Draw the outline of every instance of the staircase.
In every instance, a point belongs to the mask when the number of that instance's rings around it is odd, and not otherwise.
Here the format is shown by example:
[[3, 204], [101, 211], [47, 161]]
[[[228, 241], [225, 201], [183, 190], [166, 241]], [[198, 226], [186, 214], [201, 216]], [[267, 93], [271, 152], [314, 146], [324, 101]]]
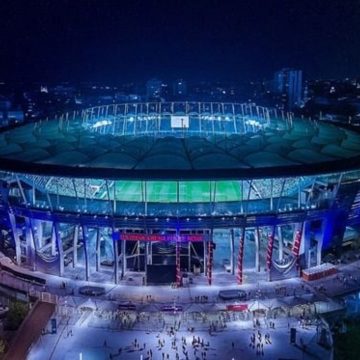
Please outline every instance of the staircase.
[[55, 303], [42, 301], [38, 300], [19, 328], [13, 340], [10, 344], [9, 349], [5, 355], [4, 360], [25, 360], [28, 352], [32, 344], [38, 341], [38, 340], [41, 335], [42, 331], [46, 326], [51, 317], [55, 310]]

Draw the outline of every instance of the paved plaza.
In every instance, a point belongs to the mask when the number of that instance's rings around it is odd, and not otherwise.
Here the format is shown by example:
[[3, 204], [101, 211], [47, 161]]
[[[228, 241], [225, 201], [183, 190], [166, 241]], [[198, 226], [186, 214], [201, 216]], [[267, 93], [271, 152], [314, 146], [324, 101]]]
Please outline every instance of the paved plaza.
[[[162, 331], [140, 330], [126, 330], [118, 331], [104, 327], [104, 323], [94, 321], [90, 319], [80, 325], [81, 317], [74, 325], [65, 323], [60, 326], [56, 335], [44, 335], [41, 339], [32, 349], [28, 358], [29, 360], [52, 359], [82, 359], [86, 360], [99, 359], [181, 359], [254, 359], [258, 358], [271, 359], [330, 359], [330, 352], [317, 345], [317, 333], [315, 324], [300, 328], [296, 319], [274, 319], [275, 329], [269, 328], [269, 321], [260, 320], [259, 326], [254, 327], [253, 321], [230, 320], [226, 323], [226, 327], [210, 333], [204, 329], [202, 321], [198, 323], [199, 329], [192, 332], [187, 330], [187, 321], [182, 321], [183, 316], [173, 316], [172, 326], [167, 322]], [[303, 344], [304, 348], [290, 344], [290, 334], [289, 327], [295, 326], [298, 330], [298, 344]], [[180, 330], [177, 329], [180, 321]], [[144, 329], [148, 328], [144, 323]], [[112, 321], [108, 321], [109, 326]]]
[[[39, 274], [47, 280], [46, 286], [30, 284], [6, 272], [1, 273], [2, 282], [12, 287], [28, 291], [42, 291], [57, 295], [58, 301], [57, 310], [53, 316], [57, 321], [57, 334], [51, 334], [50, 322], [37, 343], [33, 344], [28, 356], [29, 360], [56, 359], [160, 359], [190, 360], [217, 359], [331, 359], [331, 350], [319, 345], [320, 333], [326, 326], [319, 314], [342, 310], [342, 304], [333, 297], [359, 288], [360, 262], [339, 266], [337, 274], [321, 280], [306, 282], [300, 278], [268, 283], [264, 275], [247, 271], [247, 283], [240, 287], [247, 293], [243, 301], [224, 301], [219, 298], [219, 291], [225, 289], [238, 289], [231, 274], [215, 272], [213, 286], [207, 286], [204, 276], [194, 277], [194, 283], [178, 289], [167, 286], [141, 286], [141, 274], [129, 272], [120, 284], [102, 283], [106, 293], [97, 297], [82, 296], [79, 292], [80, 287], [86, 285], [100, 286], [100, 284]], [[248, 311], [241, 312], [225, 311], [230, 304], [245, 304]], [[175, 305], [181, 307], [180, 312], [165, 312], [162, 307]], [[290, 328], [297, 330], [295, 345], [290, 343]], [[119, 304], [133, 304], [136, 309], [130, 310], [119, 309]], [[17, 269], [22, 271], [37, 274], [24, 269]]]

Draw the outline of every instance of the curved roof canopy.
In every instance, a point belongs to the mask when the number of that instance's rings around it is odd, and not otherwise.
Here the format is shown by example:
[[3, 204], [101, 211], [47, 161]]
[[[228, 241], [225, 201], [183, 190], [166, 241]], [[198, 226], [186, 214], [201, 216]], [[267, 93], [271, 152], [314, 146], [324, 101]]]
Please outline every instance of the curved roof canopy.
[[360, 135], [354, 130], [323, 122], [315, 124], [306, 120], [295, 119], [290, 129], [279, 125], [279, 120], [272, 120], [270, 128], [254, 133], [221, 135], [176, 137], [170, 136], [158, 137], [142, 135], [138, 136], [127, 135], [123, 136], [105, 135], [94, 133], [82, 127], [80, 119], [75, 119], [66, 130], [59, 127], [58, 121], [49, 121], [38, 124], [27, 124], [0, 132], [0, 170], [4, 170], [49, 175], [57, 175], [79, 177], [100, 177], [124, 179], [160, 179], [253, 178], [284, 176], [294, 176], [354, 169], [360, 167]]

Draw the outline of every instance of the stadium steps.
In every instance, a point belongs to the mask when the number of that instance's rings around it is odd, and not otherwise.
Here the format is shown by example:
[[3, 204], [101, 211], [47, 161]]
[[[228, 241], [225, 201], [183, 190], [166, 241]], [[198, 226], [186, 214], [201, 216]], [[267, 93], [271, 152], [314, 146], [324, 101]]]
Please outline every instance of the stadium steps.
[[47, 190], [46, 189], [47, 184], [50, 180], [47, 178], [42, 176], [34, 175], [22, 175], [18, 177], [25, 183], [31, 187], [34, 185], [36, 189], [43, 192]]

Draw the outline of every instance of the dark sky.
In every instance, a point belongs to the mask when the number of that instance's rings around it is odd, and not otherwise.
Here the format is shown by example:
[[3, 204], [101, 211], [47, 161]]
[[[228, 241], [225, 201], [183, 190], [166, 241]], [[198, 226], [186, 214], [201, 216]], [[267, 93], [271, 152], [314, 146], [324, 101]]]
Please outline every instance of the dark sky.
[[275, 70], [285, 66], [303, 68], [306, 78], [360, 76], [360, 0], [246, 0], [228, 1], [198, 0], [184, 1], [92, 0], [0, 0], [0, 79], [11, 80], [69, 81], [90, 80], [122, 82], [127, 81], [143, 81], [154, 76], [169, 80], [179, 77], [208, 80], [242, 81], [252, 79], [270, 78]]

